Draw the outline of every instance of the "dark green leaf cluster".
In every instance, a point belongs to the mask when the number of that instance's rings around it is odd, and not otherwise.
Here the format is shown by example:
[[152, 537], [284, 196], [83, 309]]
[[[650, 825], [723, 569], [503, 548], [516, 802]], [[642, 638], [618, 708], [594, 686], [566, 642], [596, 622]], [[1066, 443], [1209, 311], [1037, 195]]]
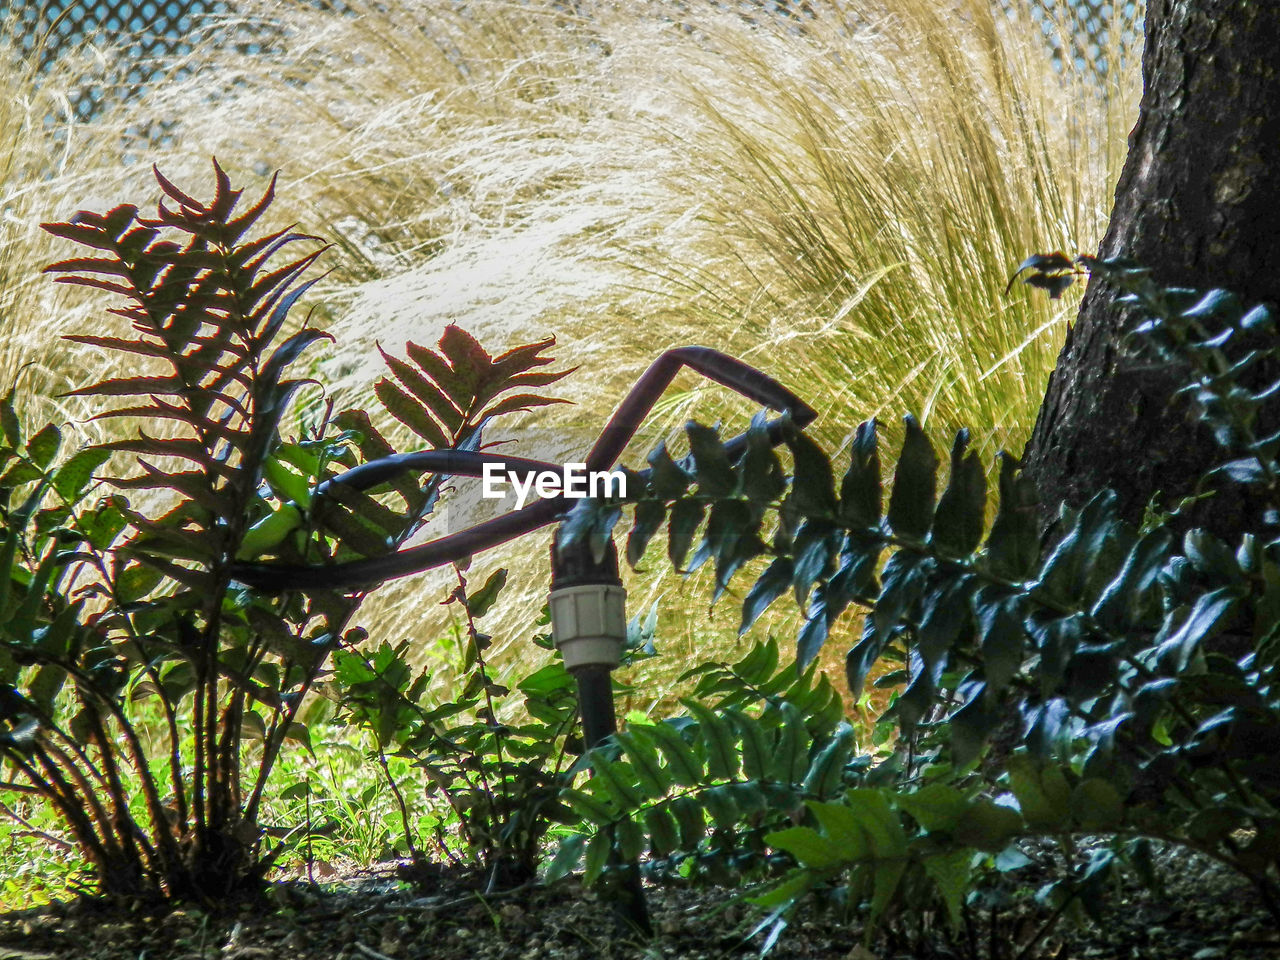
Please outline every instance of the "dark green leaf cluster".
[[[898, 688], [887, 718], [899, 726], [898, 756], [882, 766], [881, 777], [901, 785], [875, 802], [907, 814], [920, 778], [961, 789], [1007, 784], [1028, 828], [1065, 837], [1084, 830], [1166, 839], [1192, 846], [1245, 872], [1280, 916], [1280, 794], [1272, 760], [1280, 741], [1277, 634], [1280, 539], [1274, 535], [1278, 438], [1264, 431], [1276, 386], [1255, 381], [1278, 364], [1274, 320], [1266, 308], [1245, 309], [1229, 294], [1157, 288], [1143, 269], [1085, 258], [1080, 264], [1118, 285], [1141, 319], [1132, 330], [1136, 342], [1185, 371], [1194, 413], [1224, 449], [1224, 464], [1204, 477], [1203, 493], [1226, 484], [1247, 484], [1268, 506], [1254, 533], [1230, 546], [1203, 528], [1176, 535], [1163, 517], [1138, 530], [1118, 518], [1113, 495], [1104, 490], [1080, 510], [1064, 509], [1043, 538], [1034, 492], [1013, 457], [1000, 457], [994, 518], [988, 527], [988, 477], [962, 430], [952, 444], [944, 485], [934, 447], [910, 417], [890, 483], [883, 482], [873, 421], [859, 426], [839, 468], [803, 433], [788, 435], [789, 470], [759, 441], [734, 462], [707, 427], [689, 426], [690, 455], [676, 462], [660, 447], [631, 489], [637, 500], [628, 556], [636, 562], [664, 521], [676, 566], [715, 560], [717, 597], [750, 561], [769, 556], [742, 600], [744, 631], [779, 597], [791, 592], [804, 614], [796, 648], [799, 664], [810, 663], [851, 603], [863, 609], [863, 630], [846, 657], [850, 688], [858, 696], [874, 665], [890, 658], [904, 667], [886, 679]], [[802, 866], [768, 905], [782, 909], [855, 862], [866, 865], [870, 878], [854, 899], [874, 917], [885, 910], [897, 880], [875, 877], [884, 850], [866, 838], [877, 834], [861, 794], [850, 793], [821, 808], [830, 822], [764, 837], [767, 849], [789, 851]], [[619, 504], [583, 504], [571, 537], [613, 524]], [[1023, 266], [1055, 280], [1073, 265], [1056, 256]], [[928, 825], [886, 813], [883, 823], [907, 824], [907, 843]], [[1028, 785], [1050, 775], [1061, 780], [1041, 797]]]
[[594, 775], [589, 782], [564, 792], [561, 798], [590, 829], [569, 836], [549, 871], [553, 878], [584, 863], [587, 882], [593, 882], [608, 867], [611, 844], [617, 843], [625, 860], [634, 860], [648, 848], [648, 869], [654, 876], [695, 875], [734, 886], [744, 877], [760, 877], [779, 865], [764, 839], [770, 831], [803, 816], [806, 801], [834, 798], [859, 777], [868, 760], [854, 756], [853, 730], [843, 719], [843, 700], [814, 666], [798, 676], [790, 664], [780, 664], [779, 646], [772, 640], [756, 645], [737, 663], [708, 662], [689, 671], [681, 680], [698, 680], [681, 716], [650, 722], [632, 722], [607, 745], [590, 751], [584, 760]]

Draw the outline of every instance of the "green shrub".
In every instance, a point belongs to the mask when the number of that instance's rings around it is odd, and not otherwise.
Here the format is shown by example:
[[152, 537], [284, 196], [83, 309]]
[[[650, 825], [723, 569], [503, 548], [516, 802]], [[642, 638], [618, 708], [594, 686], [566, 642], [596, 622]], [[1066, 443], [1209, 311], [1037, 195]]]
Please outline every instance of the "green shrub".
[[586, 882], [593, 883], [606, 871], [610, 844], [616, 839], [624, 860], [632, 863], [648, 848], [647, 872], [656, 878], [695, 876], [732, 886], [745, 878], [767, 874], [774, 865], [764, 840], [768, 833], [803, 809], [806, 802], [832, 800], [857, 780], [865, 761], [854, 761], [854, 731], [844, 720], [842, 698], [813, 666], [798, 676], [790, 663], [780, 667], [778, 644], [770, 641], [755, 646], [737, 663], [707, 662], [692, 669], [681, 679], [698, 681], [682, 715], [649, 722], [632, 722], [614, 737], [614, 747], [592, 750], [587, 757], [593, 776], [588, 783], [564, 791], [563, 800], [589, 829], [567, 836], [547, 875], [553, 879], [583, 862]]
[[[203, 204], [155, 173], [164, 196], [153, 219], [124, 204], [102, 214], [85, 211], [45, 229], [93, 251], [52, 265], [60, 280], [123, 296], [126, 305], [112, 311], [132, 324], [130, 336], [76, 335], [77, 344], [128, 358], [129, 374], [80, 388], [80, 396], [124, 399], [98, 415], [137, 425], [137, 435], [69, 452], [54, 424], [27, 436], [11, 396], [0, 405], [0, 521], [0, 750], [7, 788], [39, 795], [54, 807], [108, 896], [219, 900], [256, 885], [281, 849], [267, 850], [259, 818], [270, 774], [287, 740], [309, 743], [301, 711], [332, 655], [361, 636], [349, 625], [366, 592], [255, 593], [233, 578], [236, 563], [264, 558], [315, 564], [372, 556], [395, 549], [424, 523], [439, 495], [438, 480], [424, 485], [402, 477], [366, 494], [329, 480], [364, 461], [395, 454], [364, 412], [322, 409], [286, 441], [280, 427], [296, 392], [313, 381], [288, 374], [308, 348], [329, 335], [290, 320], [290, 311], [315, 281], [301, 278], [321, 252], [310, 237], [286, 230], [248, 238], [274, 196], [274, 185], [251, 207], [237, 213], [240, 196], [216, 162], [214, 198]], [[545, 340], [493, 358], [460, 328], [449, 327], [436, 352], [410, 345], [411, 363], [387, 357], [393, 376], [377, 389], [390, 411], [436, 447], [476, 443], [483, 420], [552, 400], [510, 389], [552, 383], [563, 374], [527, 371], [548, 362]], [[299, 258], [281, 260], [281, 251], [298, 243], [314, 247]], [[113, 472], [119, 456], [141, 471], [126, 477]], [[118, 492], [99, 495], [96, 471]]]
[[[343, 714], [372, 734], [374, 754], [400, 804], [409, 853], [420, 866], [425, 862], [416, 838], [418, 832], [386, 761], [388, 754], [405, 759], [424, 777], [427, 797], [446, 808], [434, 824], [433, 840], [444, 861], [483, 871], [486, 891], [529, 882], [536, 876], [548, 830], [565, 817], [558, 793], [573, 780], [574, 753], [581, 753], [581, 741], [576, 737], [577, 703], [573, 679], [557, 660], [518, 679], [513, 689], [493, 679], [485, 657], [492, 638], [479, 631], [476, 623], [496, 601], [506, 581], [507, 571], [500, 568], [473, 594], [461, 570], [449, 602], [460, 605], [466, 626], [457, 639], [462, 661], [453, 698], [439, 702], [430, 697], [432, 674], [412, 667], [408, 640], [394, 648], [385, 642], [372, 656], [356, 651], [338, 651], [334, 674]], [[539, 635], [534, 641], [549, 649], [550, 635]]]
[[[769, 851], [789, 855], [795, 866], [782, 884], [758, 896], [775, 928], [804, 894], [835, 889], [871, 921], [939, 909], [959, 923], [980, 855], [1014, 857], [1019, 839], [1103, 834], [1117, 843], [1096, 853], [1076, 885], [1043, 893], [1058, 918], [1068, 901], [1092, 907], [1117, 856], [1140, 865], [1148, 838], [1182, 844], [1232, 867], [1251, 880], [1267, 907], [1280, 918], [1280, 784], [1273, 761], [1280, 736], [1277, 598], [1280, 594], [1280, 537], [1276, 536], [1280, 435], [1261, 435], [1261, 412], [1280, 385], [1264, 379], [1278, 352], [1275, 316], [1264, 306], [1246, 310], [1231, 294], [1160, 288], [1132, 264], [1083, 258], [1078, 262], [1125, 292], [1120, 301], [1140, 315], [1131, 336], [1160, 361], [1183, 369], [1192, 410], [1224, 450], [1224, 462], [1204, 478], [1201, 495], [1237, 496], [1242, 485], [1263, 504], [1254, 532], [1228, 546], [1204, 528], [1175, 533], [1175, 516], [1152, 517], [1141, 531], [1120, 520], [1105, 490], [1080, 510], [1063, 509], [1043, 543], [1034, 492], [1011, 456], [1001, 457], [995, 518], [987, 529], [987, 475], [962, 430], [951, 447], [946, 485], [938, 482], [939, 457], [911, 417], [885, 501], [874, 421], [857, 428], [841, 479], [825, 451], [798, 430], [789, 435], [790, 473], [770, 447], [757, 419], [746, 455], [732, 463], [711, 428], [689, 424], [690, 456], [676, 462], [660, 447], [628, 488], [637, 501], [627, 552], [635, 563], [665, 522], [671, 563], [681, 569], [713, 564], [718, 596], [740, 569], [768, 560], [742, 601], [744, 630], [780, 596], [791, 591], [806, 614], [796, 643], [799, 664], [811, 662], [851, 603], [866, 609], [862, 636], [847, 653], [847, 675], [856, 697], [874, 663], [891, 656], [905, 667], [885, 680], [901, 686], [886, 718], [901, 730], [895, 757], [879, 765], [878, 786], [857, 786], [832, 799], [809, 799], [793, 824], [763, 837]], [[586, 501], [571, 516], [561, 536], [601, 542], [619, 516], [618, 504]], [[663, 796], [676, 771], [674, 754], [649, 772], [633, 764], [620, 791], [642, 789], [649, 803]], [[1057, 291], [1072, 262], [1047, 256], [1024, 264], [1037, 284]]]

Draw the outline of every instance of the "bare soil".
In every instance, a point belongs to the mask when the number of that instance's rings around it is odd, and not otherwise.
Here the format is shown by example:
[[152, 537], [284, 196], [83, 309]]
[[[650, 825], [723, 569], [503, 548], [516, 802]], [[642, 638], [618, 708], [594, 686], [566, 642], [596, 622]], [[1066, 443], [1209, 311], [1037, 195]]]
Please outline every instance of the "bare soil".
[[[414, 885], [398, 880], [394, 864], [320, 885], [297, 880], [271, 884], [264, 896], [218, 913], [196, 909], [128, 910], [85, 899], [0, 916], [0, 960], [417, 960], [664, 960], [668, 958], [706, 960], [757, 955], [762, 942], [743, 938], [760, 916], [726, 890], [671, 887], [647, 889], [656, 935], [647, 940], [621, 927], [608, 906], [572, 881], [485, 896], [467, 876], [446, 874]], [[1280, 959], [1280, 933], [1244, 882], [1211, 863], [1181, 856], [1165, 863], [1166, 888], [1160, 897], [1126, 884], [1115, 892], [1104, 922], [1057, 929], [1026, 956], [1104, 960]], [[883, 935], [864, 947], [861, 931], [829, 912], [806, 910], [797, 914], [769, 954], [776, 960], [890, 960], [975, 957], [1015, 957], [1041, 923], [1030, 905], [992, 920], [984, 913], [975, 930], [908, 941]]]

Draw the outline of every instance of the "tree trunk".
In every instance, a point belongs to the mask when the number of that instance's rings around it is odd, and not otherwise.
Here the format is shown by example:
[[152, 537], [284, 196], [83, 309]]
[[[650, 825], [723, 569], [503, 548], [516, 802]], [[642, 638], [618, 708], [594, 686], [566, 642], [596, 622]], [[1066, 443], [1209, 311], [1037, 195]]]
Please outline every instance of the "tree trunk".
[[[1247, 303], [1280, 300], [1280, 3], [1272, 0], [1149, 0], [1143, 68], [1144, 92], [1100, 256], [1128, 256], [1153, 269], [1156, 280], [1168, 285], [1229, 288]], [[1036, 482], [1049, 520], [1061, 501], [1079, 505], [1105, 486], [1116, 490], [1123, 515], [1136, 521], [1156, 490], [1166, 507], [1189, 493], [1205, 469], [1226, 459], [1207, 433], [1187, 424], [1185, 403], [1169, 399], [1182, 381], [1174, 371], [1152, 369], [1149, 358], [1122, 351], [1123, 316], [1105, 285], [1092, 281], [1062, 351], [1024, 456], [1027, 474]], [[1233, 538], [1255, 515], [1236, 490], [1229, 489], [1196, 506], [1191, 518]]]

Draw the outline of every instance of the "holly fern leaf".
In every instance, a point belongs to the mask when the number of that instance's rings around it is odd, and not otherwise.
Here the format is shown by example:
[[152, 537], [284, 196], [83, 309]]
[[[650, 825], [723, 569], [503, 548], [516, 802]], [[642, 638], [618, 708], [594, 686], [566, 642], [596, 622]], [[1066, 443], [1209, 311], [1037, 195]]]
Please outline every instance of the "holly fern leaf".
[[537, 369], [555, 363], [553, 358], [544, 354], [556, 343], [554, 337], [516, 347], [494, 357], [470, 334], [453, 324], [446, 327], [434, 350], [412, 342], [406, 345], [407, 359], [399, 358], [378, 347], [392, 374], [375, 383], [375, 393], [391, 415], [435, 448], [456, 446], [489, 418], [569, 401], [542, 395], [538, 390], [560, 380], [575, 370], [549, 371]]
[[[254, 510], [262, 503], [256, 493], [264, 464], [279, 442], [277, 426], [301, 380], [287, 378], [286, 371], [310, 347], [330, 335], [304, 325], [285, 332], [289, 312], [314, 281], [301, 278], [325, 248], [312, 237], [286, 228], [248, 239], [274, 198], [275, 178], [258, 199], [237, 213], [242, 195], [215, 159], [213, 198], [203, 203], [154, 171], [162, 196], [153, 217], [143, 217], [133, 205], [120, 205], [105, 213], [82, 210], [66, 221], [42, 224], [46, 232], [88, 248], [90, 254], [61, 260], [45, 268], [60, 282], [94, 287], [124, 299], [112, 312], [132, 325], [124, 335], [70, 338], [118, 360], [120, 374], [73, 391], [72, 395], [123, 398], [126, 402], [96, 418], [126, 418], [140, 425], [137, 436], [102, 445], [101, 451], [136, 453], [141, 474], [116, 483], [125, 488], [159, 491], [171, 510], [156, 521], [135, 515], [136, 534], [124, 548], [171, 574], [175, 559], [206, 565], [229, 561]], [[299, 256], [280, 256], [299, 242], [309, 249]], [[175, 554], [174, 547], [183, 543], [194, 545]]]

